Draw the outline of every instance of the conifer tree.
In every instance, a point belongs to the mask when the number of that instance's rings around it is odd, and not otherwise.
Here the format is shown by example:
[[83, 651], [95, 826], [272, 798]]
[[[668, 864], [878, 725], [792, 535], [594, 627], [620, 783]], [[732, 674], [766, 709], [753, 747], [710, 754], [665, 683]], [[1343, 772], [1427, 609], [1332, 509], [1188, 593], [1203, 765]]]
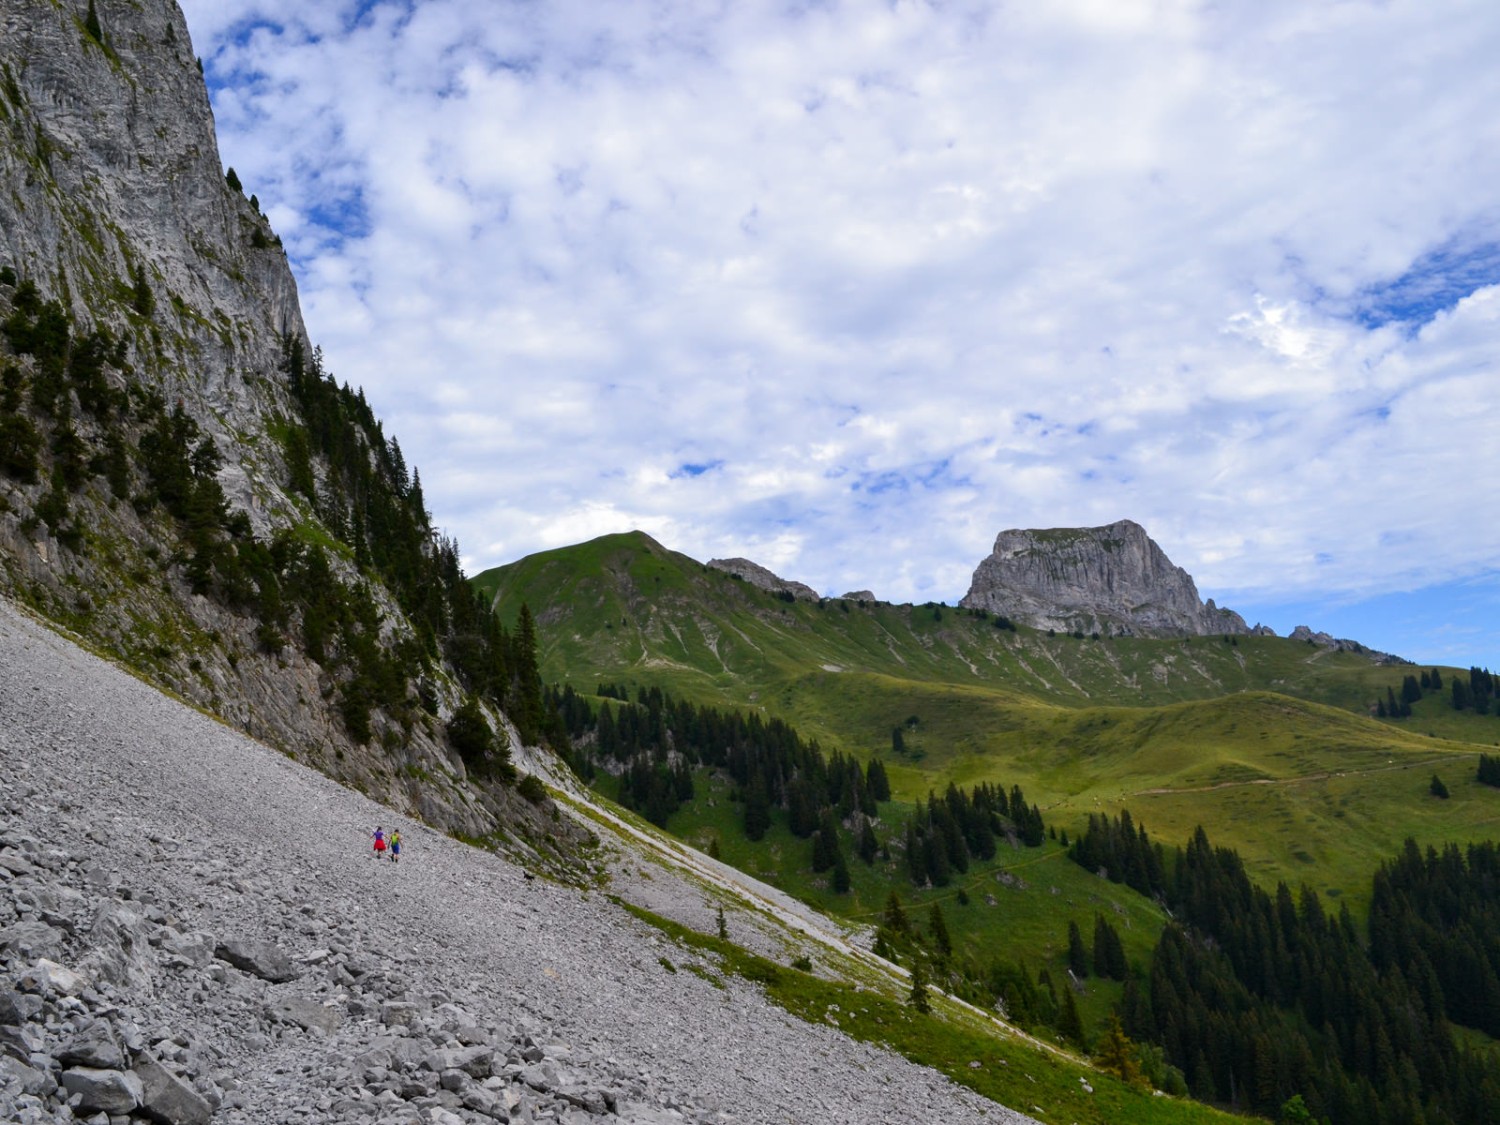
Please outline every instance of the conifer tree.
[[934, 902], [930, 908], [929, 917], [929, 932], [935, 948], [940, 956], [944, 960], [951, 958], [953, 950], [951, 939], [940, 904]]
[[1081, 980], [1088, 976], [1088, 956], [1077, 921], [1070, 920], [1068, 931], [1068, 966], [1074, 977]]
[[911, 988], [909, 996], [909, 1005], [920, 1013], [926, 1014], [930, 1013], [930, 1003], [926, 972], [920, 960], [914, 960], [911, 971]]
[[1069, 1041], [1081, 1047], [1086, 1046], [1081, 1016], [1078, 1011], [1072, 987], [1063, 987], [1063, 999], [1058, 1021], [1058, 1031]]
[[886, 927], [896, 934], [905, 935], [909, 933], [909, 923], [900, 898], [893, 889], [888, 898], [885, 908], [883, 918]]
[[878, 843], [870, 820], [862, 817], [861, 830], [857, 849], [861, 860], [868, 866], [873, 864], [878, 850]]
[[95, 0], [89, 0], [86, 17], [84, 23], [86, 32], [98, 43], [102, 46], [104, 41], [102, 27], [97, 13]]
[[832, 881], [832, 886], [835, 893], [842, 894], [847, 893], [852, 885], [846, 860], [841, 849], [835, 848]]

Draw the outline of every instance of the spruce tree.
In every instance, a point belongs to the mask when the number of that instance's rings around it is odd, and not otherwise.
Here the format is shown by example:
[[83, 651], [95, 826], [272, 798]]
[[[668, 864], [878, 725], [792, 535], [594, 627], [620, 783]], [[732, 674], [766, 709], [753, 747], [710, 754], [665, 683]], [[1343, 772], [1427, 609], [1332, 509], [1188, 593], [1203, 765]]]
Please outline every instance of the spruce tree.
[[934, 902], [930, 908], [929, 917], [929, 930], [935, 949], [943, 960], [951, 958], [953, 950], [951, 939], [940, 904]]
[[1073, 989], [1069, 986], [1063, 988], [1063, 998], [1058, 1024], [1058, 1031], [1069, 1041], [1081, 1047], [1085, 1047], [1084, 1032], [1081, 1018], [1076, 1005]]
[[909, 1005], [919, 1012], [925, 1014], [930, 1013], [930, 1004], [926, 973], [920, 960], [914, 960], [911, 971], [911, 989], [909, 997]]
[[1088, 976], [1088, 955], [1077, 922], [1070, 920], [1068, 931], [1068, 966], [1074, 977], [1081, 980]]
[[102, 28], [97, 12], [95, 0], [89, 0], [87, 12], [84, 23], [85, 30], [96, 42], [103, 46], [104, 40]]
[[900, 897], [893, 889], [889, 896], [885, 907], [883, 919], [886, 927], [896, 934], [905, 935], [909, 933], [909, 924]]
[[861, 830], [858, 845], [858, 853], [862, 861], [868, 866], [873, 864], [878, 850], [878, 842], [875, 836], [870, 819], [862, 818]]
[[1434, 796], [1445, 800], [1449, 798], [1449, 792], [1446, 786], [1438, 775], [1434, 773], [1431, 778], [1429, 789], [1430, 793]]
[[839, 894], [845, 894], [850, 890], [851, 882], [848, 866], [842, 851], [835, 847], [832, 881], [833, 890]]

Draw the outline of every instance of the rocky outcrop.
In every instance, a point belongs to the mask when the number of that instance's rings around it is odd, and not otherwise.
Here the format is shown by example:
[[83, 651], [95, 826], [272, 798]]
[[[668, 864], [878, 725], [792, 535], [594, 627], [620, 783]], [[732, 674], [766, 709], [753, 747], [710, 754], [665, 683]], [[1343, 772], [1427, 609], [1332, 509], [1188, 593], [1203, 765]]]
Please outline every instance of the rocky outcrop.
[[796, 600], [819, 601], [820, 597], [814, 589], [802, 583], [783, 579], [767, 569], [745, 558], [711, 559], [706, 566], [719, 570], [775, 595], [788, 596]]
[[[314, 460], [321, 504], [293, 491], [287, 461], [289, 421], [298, 417], [283, 367], [293, 340], [308, 350], [295, 282], [279, 240], [253, 198], [227, 181], [217, 146], [210, 103], [184, 19], [174, 0], [96, 4], [97, 25], [83, 18], [85, 4], [19, 0], [0, 6], [0, 323], [31, 302], [56, 302], [66, 314], [73, 343], [95, 331], [108, 341], [98, 397], [129, 406], [88, 410], [68, 390], [48, 425], [69, 426], [90, 451], [140, 442], [140, 406], [151, 399], [181, 410], [212, 442], [222, 463], [216, 474], [230, 507], [263, 545], [277, 530], [331, 542], [321, 519], [347, 506], [328, 489], [322, 461]], [[0, 472], [0, 591], [25, 602], [124, 660], [148, 679], [349, 783], [446, 829], [484, 837], [500, 823], [526, 825], [519, 834], [545, 840], [554, 830], [544, 813], [506, 792], [475, 786], [444, 736], [443, 723], [462, 696], [437, 669], [426, 713], [414, 722], [374, 708], [368, 737], [354, 738], [337, 704], [346, 678], [293, 644], [267, 643], [254, 614], [205, 592], [186, 570], [187, 553], [175, 527], [151, 501], [149, 481], [127, 462], [111, 483], [96, 457], [58, 491], [55, 442], [41, 442], [43, 473]], [[339, 580], [376, 606], [384, 641], [391, 645], [416, 636], [388, 591], [335, 550], [328, 553]], [[34, 388], [44, 375], [41, 360], [0, 332], [0, 375]], [[68, 520], [42, 514], [63, 495]]]
[[1103, 527], [1037, 530], [1006, 530], [998, 536], [992, 554], [980, 563], [961, 606], [1003, 615], [1018, 623], [1058, 631], [1158, 637], [1225, 634], [1244, 635], [1253, 632], [1237, 613], [1200, 600], [1192, 576], [1172, 563], [1140, 525], [1124, 520]]

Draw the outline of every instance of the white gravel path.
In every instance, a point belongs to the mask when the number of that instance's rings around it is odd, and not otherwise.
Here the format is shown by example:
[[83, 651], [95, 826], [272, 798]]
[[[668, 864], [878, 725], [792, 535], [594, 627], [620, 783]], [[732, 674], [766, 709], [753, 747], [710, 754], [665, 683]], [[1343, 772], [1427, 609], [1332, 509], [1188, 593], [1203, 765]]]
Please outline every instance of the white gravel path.
[[[670, 1119], [756, 1123], [1029, 1122], [893, 1054], [791, 1018], [743, 981], [720, 990], [691, 972], [669, 972], [657, 958], [684, 953], [602, 896], [525, 878], [516, 866], [431, 832], [185, 707], [71, 644], [0, 600], [0, 767], [9, 792], [31, 792], [20, 818], [33, 834], [54, 824], [76, 859], [107, 869], [117, 883], [146, 889], [186, 923], [222, 936], [272, 938], [305, 957], [327, 932], [355, 933], [377, 959], [409, 979], [412, 996], [463, 998], [490, 1022], [533, 1031], [570, 1048], [570, 1065], [602, 1082], [633, 1085]], [[306, 1112], [326, 1093], [316, 1053], [358, 1049], [356, 1020], [337, 1035], [240, 1042], [228, 1057], [242, 1093], [215, 1118], [250, 1121], [317, 1120]], [[201, 991], [183, 1001], [161, 996], [171, 1018], [200, 1021], [204, 1036], [225, 1036], [224, 1013]], [[368, 836], [376, 823], [401, 826], [407, 851], [397, 867], [370, 859]]]

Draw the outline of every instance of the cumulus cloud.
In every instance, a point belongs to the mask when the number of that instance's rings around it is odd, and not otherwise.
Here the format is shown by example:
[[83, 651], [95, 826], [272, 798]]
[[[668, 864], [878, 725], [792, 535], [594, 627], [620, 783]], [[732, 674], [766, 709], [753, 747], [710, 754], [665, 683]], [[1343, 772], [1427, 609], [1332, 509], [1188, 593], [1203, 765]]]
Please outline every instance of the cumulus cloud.
[[1230, 5], [1067, 2], [1042, 5], [843, 0], [822, 4], [640, 4], [182, 0], [210, 81], [225, 156], [274, 217], [297, 267], [311, 330], [338, 377], [362, 385], [422, 476], [438, 521], [457, 534], [473, 570], [605, 531], [640, 526], [696, 558], [743, 553], [830, 593], [865, 586], [890, 599], [957, 598], [999, 529], [1137, 520], [1222, 603], [1373, 597], [1500, 570], [1500, 537], [1475, 491], [1500, 468], [1493, 357], [1500, 281], [1500, 137], [1500, 18], [1482, 5], [1422, 2]]

